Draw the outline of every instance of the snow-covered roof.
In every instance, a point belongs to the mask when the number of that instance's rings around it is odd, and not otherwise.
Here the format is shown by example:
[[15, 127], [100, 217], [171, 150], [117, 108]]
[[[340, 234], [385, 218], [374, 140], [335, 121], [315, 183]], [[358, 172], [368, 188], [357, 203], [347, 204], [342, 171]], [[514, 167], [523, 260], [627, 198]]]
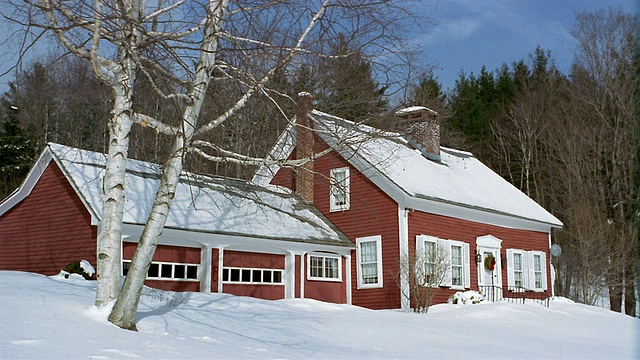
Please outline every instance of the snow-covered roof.
[[[419, 150], [412, 147], [404, 137], [397, 133], [383, 131], [364, 125], [358, 124], [315, 110], [309, 114], [319, 135], [331, 146], [337, 146], [338, 151], [354, 166], [402, 206], [438, 214], [465, 218], [476, 221], [516, 227], [511, 224], [522, 224], [524, 228], [562, 227], [562, 223], [533, 200], [478, 160], [470, 153], [441, 147], [441, 161], [428, 160]], [[281, 137], [273, 152], [283, 157], [289, 156], [295, 145], [294, 136]], [[263, 169], [258, 171], [253, 181], [266, 183], [277, 169]]]
[[[200, 175], [184, 172], [181, 177], [166, 225], [167, 228], [203, 232], [341, 246], [352, 246], [351, 242], [341, 233], [314, 207], [305, 203], [298, 197], [269, 190], [242, 180]], [[102, 204], [102, 180], [105, 170], [106, 155], [100, 153], [87, 151], [56, 144], [49, 144], [48, 149], [69, 179], [91, 213], [101, 220]], [[126, 198], [124, 212], [124, 222], [131, 224], [145, 224], [152, 207], [159, 184], [162, 169], [160, 165], [128, 159], [125, 183]]]

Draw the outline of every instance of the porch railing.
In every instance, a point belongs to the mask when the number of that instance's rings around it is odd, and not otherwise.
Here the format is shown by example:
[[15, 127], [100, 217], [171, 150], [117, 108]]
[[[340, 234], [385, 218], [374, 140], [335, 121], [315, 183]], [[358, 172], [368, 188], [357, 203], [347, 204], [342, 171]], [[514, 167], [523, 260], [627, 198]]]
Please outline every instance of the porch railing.
[[501, 301], [506, 301], [512, 303], [525, 303], [525, 301], [532, 301], [547, 307], [549, 307], [549, 298], [543, 293], [538, 293], [522, 287], [509, 287], [506, 291], [501, 287], [493, 285], [484, 285], [479, 287], [479, 291], [484, 297], [486, 301], [494, 302]]

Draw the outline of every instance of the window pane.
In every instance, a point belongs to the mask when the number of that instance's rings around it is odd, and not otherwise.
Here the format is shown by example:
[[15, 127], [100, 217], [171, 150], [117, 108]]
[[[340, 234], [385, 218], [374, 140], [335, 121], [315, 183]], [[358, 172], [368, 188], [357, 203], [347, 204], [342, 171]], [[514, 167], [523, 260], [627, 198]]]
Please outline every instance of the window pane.
[[255, 268], [252, 272], [252, 281], [255, 282], [261, 282], [262, 276], [262, 271], [260, 270], [255, 270]]
[[310, 275], [313, 277], [322, 277], [323, 275], [323, 261], [322, 263], [323, 257], [311, 256], [310, 259], [311, 264], [310, 265]]
[[273, 283], [282, 283], [282, 272], [280, 271], [273, 271]]
[[240, 269], [231, 269], [231, 273], [230, 280], [232, 282], [239, 282], [240, 280]]
[[170, 264], [162, 264], [161, 267], [161, 277], [164, 278], [171, 278], [172, 276], [172, 270], [173, 266]]
[[453, 266], [452, 269], [452, 285], [458, 285], [458, 286], [462, 285], [462, 267], [458, 266]]
[[128, 262], [123, 262], [123, 276], [127, 276], [127, 274], [131, 266], [131, 262], [130, 262], [126, 261]]
[[534, 271], [541, 271], [541, 256], [539, 255], [534, 255]]
[[373, 284], [378, 283], [377, 265], [375, 263], [373, 264], [364, 264], [362, 265], [363, 281], [364, 284]]
[[185, 277], [185, 272], [186, 266], [184, 265], [176, 265], [178, 264], [174, 265], [174, 278], [180, 279], [184, 279]]
[[371, 241], [369, 242], [362, 242], [361, 245], [361, 262], [364, 263], [376, 262], [377, 260], [377, 253], [376, 242]]
[[263, 282], [268, 283], [272, 282], [272, 271], [270, 270], [263, 270]]
[[338, 259], [334, 258], [325, 258], [325, 276], [326, 278], [337, 279], [338, 277]]
[[244, 282], [251, 282], [251, 270], [247, 269], [242, 269], [241, 274], [241, 281]]
[[197, 279], [198, 277], [197, 273], [198, 271], [198, 266], [190, 265], [188, 266], [187, 267], [187, 272], [186, 277], [189, 279]]
[[148, 277], [156, 278], [159, 277], [159, 264], [151, 263], [148, 272]]
[[223, 270], [223, 281], [229, 281], [229, 269], [225, 268]]
[[460, 246], [453, 246], [451, 247], [452, 253], [451, 255], [452, 265], [456, 265], [461, 266], [462, 264], [462, 247]]
[[513, 254], [514, 260], [514, 270], [519, 271], [523, 270], [522, 269], [522, 255], [518, 253], [514, 253], [516, 254]]

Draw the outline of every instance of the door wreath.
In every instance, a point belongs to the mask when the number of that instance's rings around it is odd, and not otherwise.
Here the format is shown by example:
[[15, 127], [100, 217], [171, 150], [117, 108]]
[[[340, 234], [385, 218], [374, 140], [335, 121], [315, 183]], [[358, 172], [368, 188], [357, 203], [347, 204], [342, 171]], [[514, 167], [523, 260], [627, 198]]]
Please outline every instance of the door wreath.
[[494, 271], [496, 263], [496, 260], [493, 254], [490, 254], [486, 256], [484, 260], [484, 265], [486, 269], [490, 271]]

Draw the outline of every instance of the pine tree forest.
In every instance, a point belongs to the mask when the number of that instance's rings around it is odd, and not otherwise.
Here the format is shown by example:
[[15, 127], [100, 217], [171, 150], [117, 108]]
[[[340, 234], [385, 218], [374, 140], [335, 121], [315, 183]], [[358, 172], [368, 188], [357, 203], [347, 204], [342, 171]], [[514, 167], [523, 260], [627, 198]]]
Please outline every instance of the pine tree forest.
[[[533, 49], [527, 59], [515, 59], [497, 69], [480, 68], [475, 72], [460, 72], [453, 88], [446, 91], [429, 70], [401, 91], [392, 91], [361, 52], [351, 49], [342, 36], [332, 47], [333, 56], [312, 63], [298, 62], [286, 69], [280, 69], [270, 81], [270, 94], [257, 96], [214, 134], [210, 141], [253, 156], [264, 156], [288, 124], [295, 111], [296, 94], [301, 91], [313, 92], [316, 97], [316, 108], [334, 115], [384, 128], [390, 128], [390, 115], [394, 110], [407, 105], [425, 105], [441, 114], [442, 145], [470, 152], [561, 220], [565, 227], [553, 233], [552, 242], [561, 246], [563, 254], [552, 259], [556, 274], [555, 293], [586, 304], [598, 305], [604, 297], [612, 310], [634, 316], [640, 288], [640, 123], [637, 109], [640, 87], [637, 79], [640, 74], [636, 17], [612, 9], [597, 12], [577, 14], [572, 35], [578, 42], [571, 71], [566, 74], [555, 68], [553, 54], [540, 47]], [[39, 58], [17, 76], [1, 99], [0, 148], [0, 197], [4, 198], [17, 188], [48, 141], [91, 150], [106, 152], [108, 138], [107, 121], [113, 100], [110, 89], [94, 77], [90, 62], [70, 56]], [[132, 131], [129, 157], [162, 164], [167, 155], [169, 138], [149, 128], [135, 126]], [[159, 98], [142, 75], [136, 83], [136, 105], [159, 118], [171, 118], [178, 109]], [[249, 179], [255, 168], [229, 163], [212, 163], [195, 156], [189, 156], [185, 164], [187, 170]], [[223, 79], [213, 84], [217, 91], [205, 103], [201, 117], [228, 107], [224, 100], [233, 98], [218, 95], [240, 93], [238, 85]]]

